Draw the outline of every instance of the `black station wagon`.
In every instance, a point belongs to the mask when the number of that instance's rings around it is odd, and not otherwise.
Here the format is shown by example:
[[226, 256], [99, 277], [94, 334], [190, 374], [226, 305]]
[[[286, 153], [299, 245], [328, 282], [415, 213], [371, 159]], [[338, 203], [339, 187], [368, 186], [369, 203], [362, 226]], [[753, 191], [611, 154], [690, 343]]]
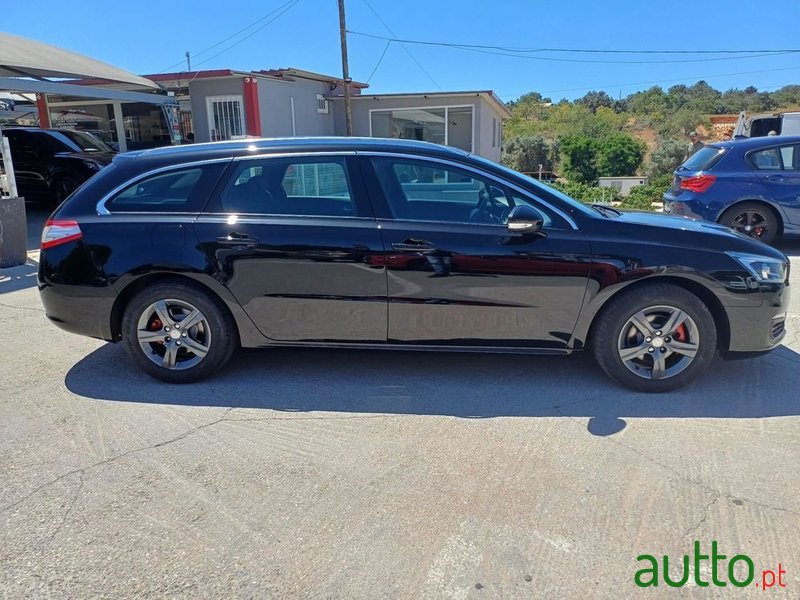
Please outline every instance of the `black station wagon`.
[[608, 375], [623, 385], [643, 391], [665, 391], [686, 384], [706, 369], [717, 351], [731, 355], [772, 350], [783, 338], [788, 299], [789, 262], [781, 252], [720, 225], [686, 218], [584, 205], [515, 171], [456, 149], [412, 141], [344, 138], [247, 140], [156, 149], [120, 155], [56, 209], [43, 231], [38, 287], [49, 319], [65, 330], [124, 344], [133, 360], [150, 375], [172, 383], [195, 381], [219, 369], [238, 347], [313, 346], [565, 354], [589, 348]]

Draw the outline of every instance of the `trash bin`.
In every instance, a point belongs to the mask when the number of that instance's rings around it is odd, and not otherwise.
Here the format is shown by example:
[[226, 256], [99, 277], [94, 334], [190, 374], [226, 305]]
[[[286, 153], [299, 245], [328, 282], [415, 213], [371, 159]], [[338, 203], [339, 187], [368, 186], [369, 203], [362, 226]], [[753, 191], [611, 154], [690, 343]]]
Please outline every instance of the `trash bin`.
[[22, 265], [27, 261], [27, 234], [26, 213], [24, 199], [20, 197], [6, 198], [0, 198], [0, 268]]

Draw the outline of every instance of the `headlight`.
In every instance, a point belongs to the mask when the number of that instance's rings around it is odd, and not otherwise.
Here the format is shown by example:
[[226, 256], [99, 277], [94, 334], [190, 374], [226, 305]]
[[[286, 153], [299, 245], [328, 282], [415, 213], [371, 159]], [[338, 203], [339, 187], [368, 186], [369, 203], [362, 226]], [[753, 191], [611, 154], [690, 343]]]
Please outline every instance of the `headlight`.
[[777, 283], [785, 281], [788, 273], [788, 262], [776, 258], [733, 252], [727, 252], [727, 254], [733, 258], [755, 277], [756, 281]]
[[104, 166], [96, 162], [88, 160], [84, 160], [83, 163], [89, 170], [96, 172], [100, 171], [103, 167]]

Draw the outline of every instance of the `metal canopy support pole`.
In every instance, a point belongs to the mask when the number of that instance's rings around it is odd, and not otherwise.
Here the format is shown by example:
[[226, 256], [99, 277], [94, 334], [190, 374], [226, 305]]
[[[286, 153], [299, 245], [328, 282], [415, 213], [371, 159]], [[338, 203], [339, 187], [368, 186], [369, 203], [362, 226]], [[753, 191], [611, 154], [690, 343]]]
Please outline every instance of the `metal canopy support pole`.
[[48, 99], [46, 94], [42, 93], [36, 93], [36, 102], [39, 120], [39, 126], [42, 128], [50, 128], [51, 124]]
[[123, 119], [122, 106], [120, 101], [113, 101], [113, 106], [115, 126], [120, 153], [127, 152], [127, 144]]

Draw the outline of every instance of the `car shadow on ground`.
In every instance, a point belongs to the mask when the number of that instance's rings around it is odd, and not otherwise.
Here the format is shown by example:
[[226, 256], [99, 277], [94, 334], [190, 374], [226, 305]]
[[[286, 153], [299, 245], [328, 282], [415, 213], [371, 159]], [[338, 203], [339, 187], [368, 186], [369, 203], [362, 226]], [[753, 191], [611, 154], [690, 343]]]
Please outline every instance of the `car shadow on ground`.
[[29, 257], [24, 265], [13, 267], [0, 269], [0, 295], [7, 293], [29, 288], [34, 287], [37, 283], [37, 278], [38, 262]]
[[589, 357], [550, 357], [517, 355], [304, 349], [249, 350], [238, 353], [224, 369], [207, 381], [182, 386], [163, 384], [144, 375], [128, 359], [120, 345], [106, 344], [77, 363], [68, 373], [64, 382], [71, 392], [87, 398], [110, 401], [193, 406], [213, 406], [309, 413], [323, 412], [371, 414], [448, 416], [469, 419], [501, 417], [562, 417], [589, 418], [588, 431], [594, 435], [607, 436], [626, 428], [625, 418], [755, 418], [800, 415], [800, 396], [796, 389], [800, 355], [783, 345], [768, 355], [745, 361], [716, 360], [707, 374], [687, 388], [667, 394], [641, 394], [618, 387], [607, 378]]

